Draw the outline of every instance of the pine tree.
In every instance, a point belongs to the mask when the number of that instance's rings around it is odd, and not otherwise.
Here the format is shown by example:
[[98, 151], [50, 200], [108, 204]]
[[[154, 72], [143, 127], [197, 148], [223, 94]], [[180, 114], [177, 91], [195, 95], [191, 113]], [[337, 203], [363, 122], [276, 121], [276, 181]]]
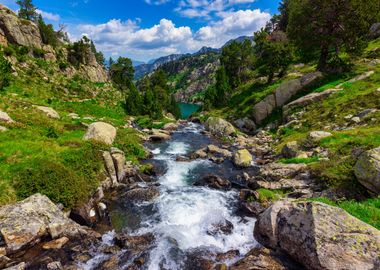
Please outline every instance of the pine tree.
[[142, 99], [140, 94], [136, 87], [133, 84], [126, 97], [125, 107], [126, 109], [127, 114], [134, 115], [132, 116], [137, 116], [141, 114], [143, 109], [142, 108]]
[[36, 13], [37, 8], [33, 5], [32, 0], [19, 0], [15, 2], [19, 5], [19, 7], [18, 16], [23, 19], [34, 21], [37, 19], [37, 11]]
[[217, 72], [216, 77], [216, 86], [215, 84], [216, 97], [214, 105], [216, 107], [221, 107], [227, 105], [231, 90], [231, 88], [229, 84], [227, 75], [224, 66], [221, 66]]
[[287, 30], [288, 35], [301, 51], [304, 57], [310, 58], [317, 54], [319, 57], [319, 63], [318, 68], [323, 71], [328, 71], [334, 67], [329, 67], [328, 63], [330, 59], [339, 59], [339, 55], [342, 50], [349, 53], [356, 53], [361, 51], [366, 43], [366, 35], [368, 34], [370, 26], [374, 23], [379, 15], [379, 0], [312, 0], [291, 0], [289, 4], [289, 20]]

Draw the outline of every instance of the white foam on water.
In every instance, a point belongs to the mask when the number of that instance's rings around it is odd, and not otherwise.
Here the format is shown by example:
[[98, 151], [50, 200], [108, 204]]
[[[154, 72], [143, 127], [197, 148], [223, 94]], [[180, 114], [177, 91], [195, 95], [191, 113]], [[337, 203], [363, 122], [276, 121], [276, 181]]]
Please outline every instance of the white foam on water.
[[157, 155], [161, 153], [161, 149], [159, 148], [157, 148], [151, 151], [153, 153], [151, 154]]
[[189, 145], [183, 142], [172, 142], [166, 150], [165, 153], [173, 155], [182, 155], [187, 154], [190, 148]]

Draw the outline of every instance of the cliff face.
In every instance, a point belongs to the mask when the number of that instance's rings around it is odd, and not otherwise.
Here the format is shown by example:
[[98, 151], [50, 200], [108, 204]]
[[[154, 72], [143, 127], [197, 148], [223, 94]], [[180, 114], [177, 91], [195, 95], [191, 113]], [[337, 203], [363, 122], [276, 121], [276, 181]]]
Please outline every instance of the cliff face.
[[[54, 62], [69, 62], [70, 53], [63, 45], [59, 49], [61, 53], [59, 55], [56, 50], [50, 46], [43, 43], [38, 26], [34, 23], [30, 21], [21, 19], [12, 11], [4, 6], [0, 5], [0, 45], [3, 46], [16, 45], [39, 49], [44, 52], [43, 57], [46, 61]], [[108, 82], [108, 77], [105, 68], [97, 62], [94, 54], [89, 48], [86, 52], [84, 63], [76, 67], [68, 65], [63, 71], [67, 76], [72, 77], [76, 74], [94, 82]], [[15, 60], [10, 62], [16, 64]]]

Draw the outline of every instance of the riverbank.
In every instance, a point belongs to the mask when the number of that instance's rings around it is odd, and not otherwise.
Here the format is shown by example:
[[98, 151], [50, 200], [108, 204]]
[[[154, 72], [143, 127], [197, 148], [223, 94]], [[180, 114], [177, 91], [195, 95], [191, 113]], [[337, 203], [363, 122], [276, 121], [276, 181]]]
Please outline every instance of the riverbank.
[[[182, 121], [165, 128], [171, 130], [146, 130], [141, 134], [151, 155], [144, 163], [145, 169], [143, 174], [133, 164], [123, 168], [123, 175], [116, 165], [113, 170], [106, 164], [109, 182], [116, 176], [116, 185], [104, 194], [96, 203], [99, 207], [94, 210], [99, 219], [93, 223], [93, 229], [76, 224], [45, 197], [36, 197], [19, 203], [16, 209], [30, 209], [25, 212], [2, 208], [4, 217], [9, 213], [21, 213], [15, 220], [45, 216], [52, 210], [52, 217], [40, 219], [43, 228], [59, 228], [65, 224], [72, 224], [65, 229], [56, 231], [49, 229], [28, 240], [25, 229], [31, 225], [20, 221], [11, 235], [26, 242], [17, 252], [10, 252], [10, 242], [6, 243], [7, 247], [2, 249], [4, 266], [23, 263], [26, 269], [230, 269], [238, 270], [259, 267], [266, 269], [318, 269], [321, 258], [318, 249], [304, 247], [296, 241], [304, 238], [311, 243], [324, 242], [331, 246], [325, 256], [329, 260], [325, 264], [328, 270], [332, 262], [343, 267], [368, 267], [377, 263], [375, 254], [380, 240], [379, 231], [357, 220], [338, 208], [308, 201], [309, 197], [318, 196], [319, 188], [313, 181], [305, 165], [278, 164], [272, 148], [273, 140], [269, 134], [262, 131], [253, 136], [240, 135], [224, 120], [212, 119], [205, 123], [206, 131], [201, 125]], [[344, 234], [353, 228], [360, 233], [350, 236]], [[333, 241], [322, 240], [326, 233], [335, 237]], [[347, 242], [351, 243], [349, 251], [341, 250]], [[312, 233], [307, 231], [313, 226], [318, 229]], [[362, 248], [351, 244], [360, 241]], [[289, 226], [283, 226], [280, 220], [285, 220]], [[302, 265], [304, 261], [312, 261], [310, 265]], [[111, 156], [120, 152], [110, 150]], [[302, 211], [315, 208], [317, 212]], [[341, 226], [331, 226], [338, 221]], [[301, 249], [293, 252], [295, 245]], [[353, 258], [340, 259], [349, 255]]]

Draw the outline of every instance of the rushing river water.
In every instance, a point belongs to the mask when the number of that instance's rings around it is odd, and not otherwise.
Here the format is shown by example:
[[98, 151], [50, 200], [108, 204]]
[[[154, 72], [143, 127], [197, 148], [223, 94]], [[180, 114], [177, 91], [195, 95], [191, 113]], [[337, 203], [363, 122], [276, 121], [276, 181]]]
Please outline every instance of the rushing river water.
[[[176, 162], [177, 155], [184, 155], [212, 143], [211, 139], [201, 133], [202, 126], [194, 124], [188, 124], [174, 133], [170, 141], [158, 144], [148, 144], [155, 156], [149, 161], [165, 168], [165, 173], [157, 179], [159, 184], [160, 196], [152, 202], [132, 205], [121, 198], [111, 206], [111, 216], [116, 230], [135, 235], [153, 233], [155, 237], [155, 244], [149, 251], [149, 257], [146, 269], [152, 270], [159, 269], [189, 269], [188, 256], [195, 253], [201, 254], [222, 253], [231, 250], [239, 250], [242, 255], [249, 251], [256, 243], [253, 237], [254, 219], [237, 215], [237, 199], [238, 193], [234, 191], [222, 191], [192, 185], [195, 180], [207, 174], [212, 173], [228, 177], [238, 173], [229, 160], [219, 165], [207, 160], [195, 160], [188, 162]], [[232, 232], [225, 234], [221, 232], [210, 233], [217, 224], [222, 224], [227, 221], [233, 224]]]

